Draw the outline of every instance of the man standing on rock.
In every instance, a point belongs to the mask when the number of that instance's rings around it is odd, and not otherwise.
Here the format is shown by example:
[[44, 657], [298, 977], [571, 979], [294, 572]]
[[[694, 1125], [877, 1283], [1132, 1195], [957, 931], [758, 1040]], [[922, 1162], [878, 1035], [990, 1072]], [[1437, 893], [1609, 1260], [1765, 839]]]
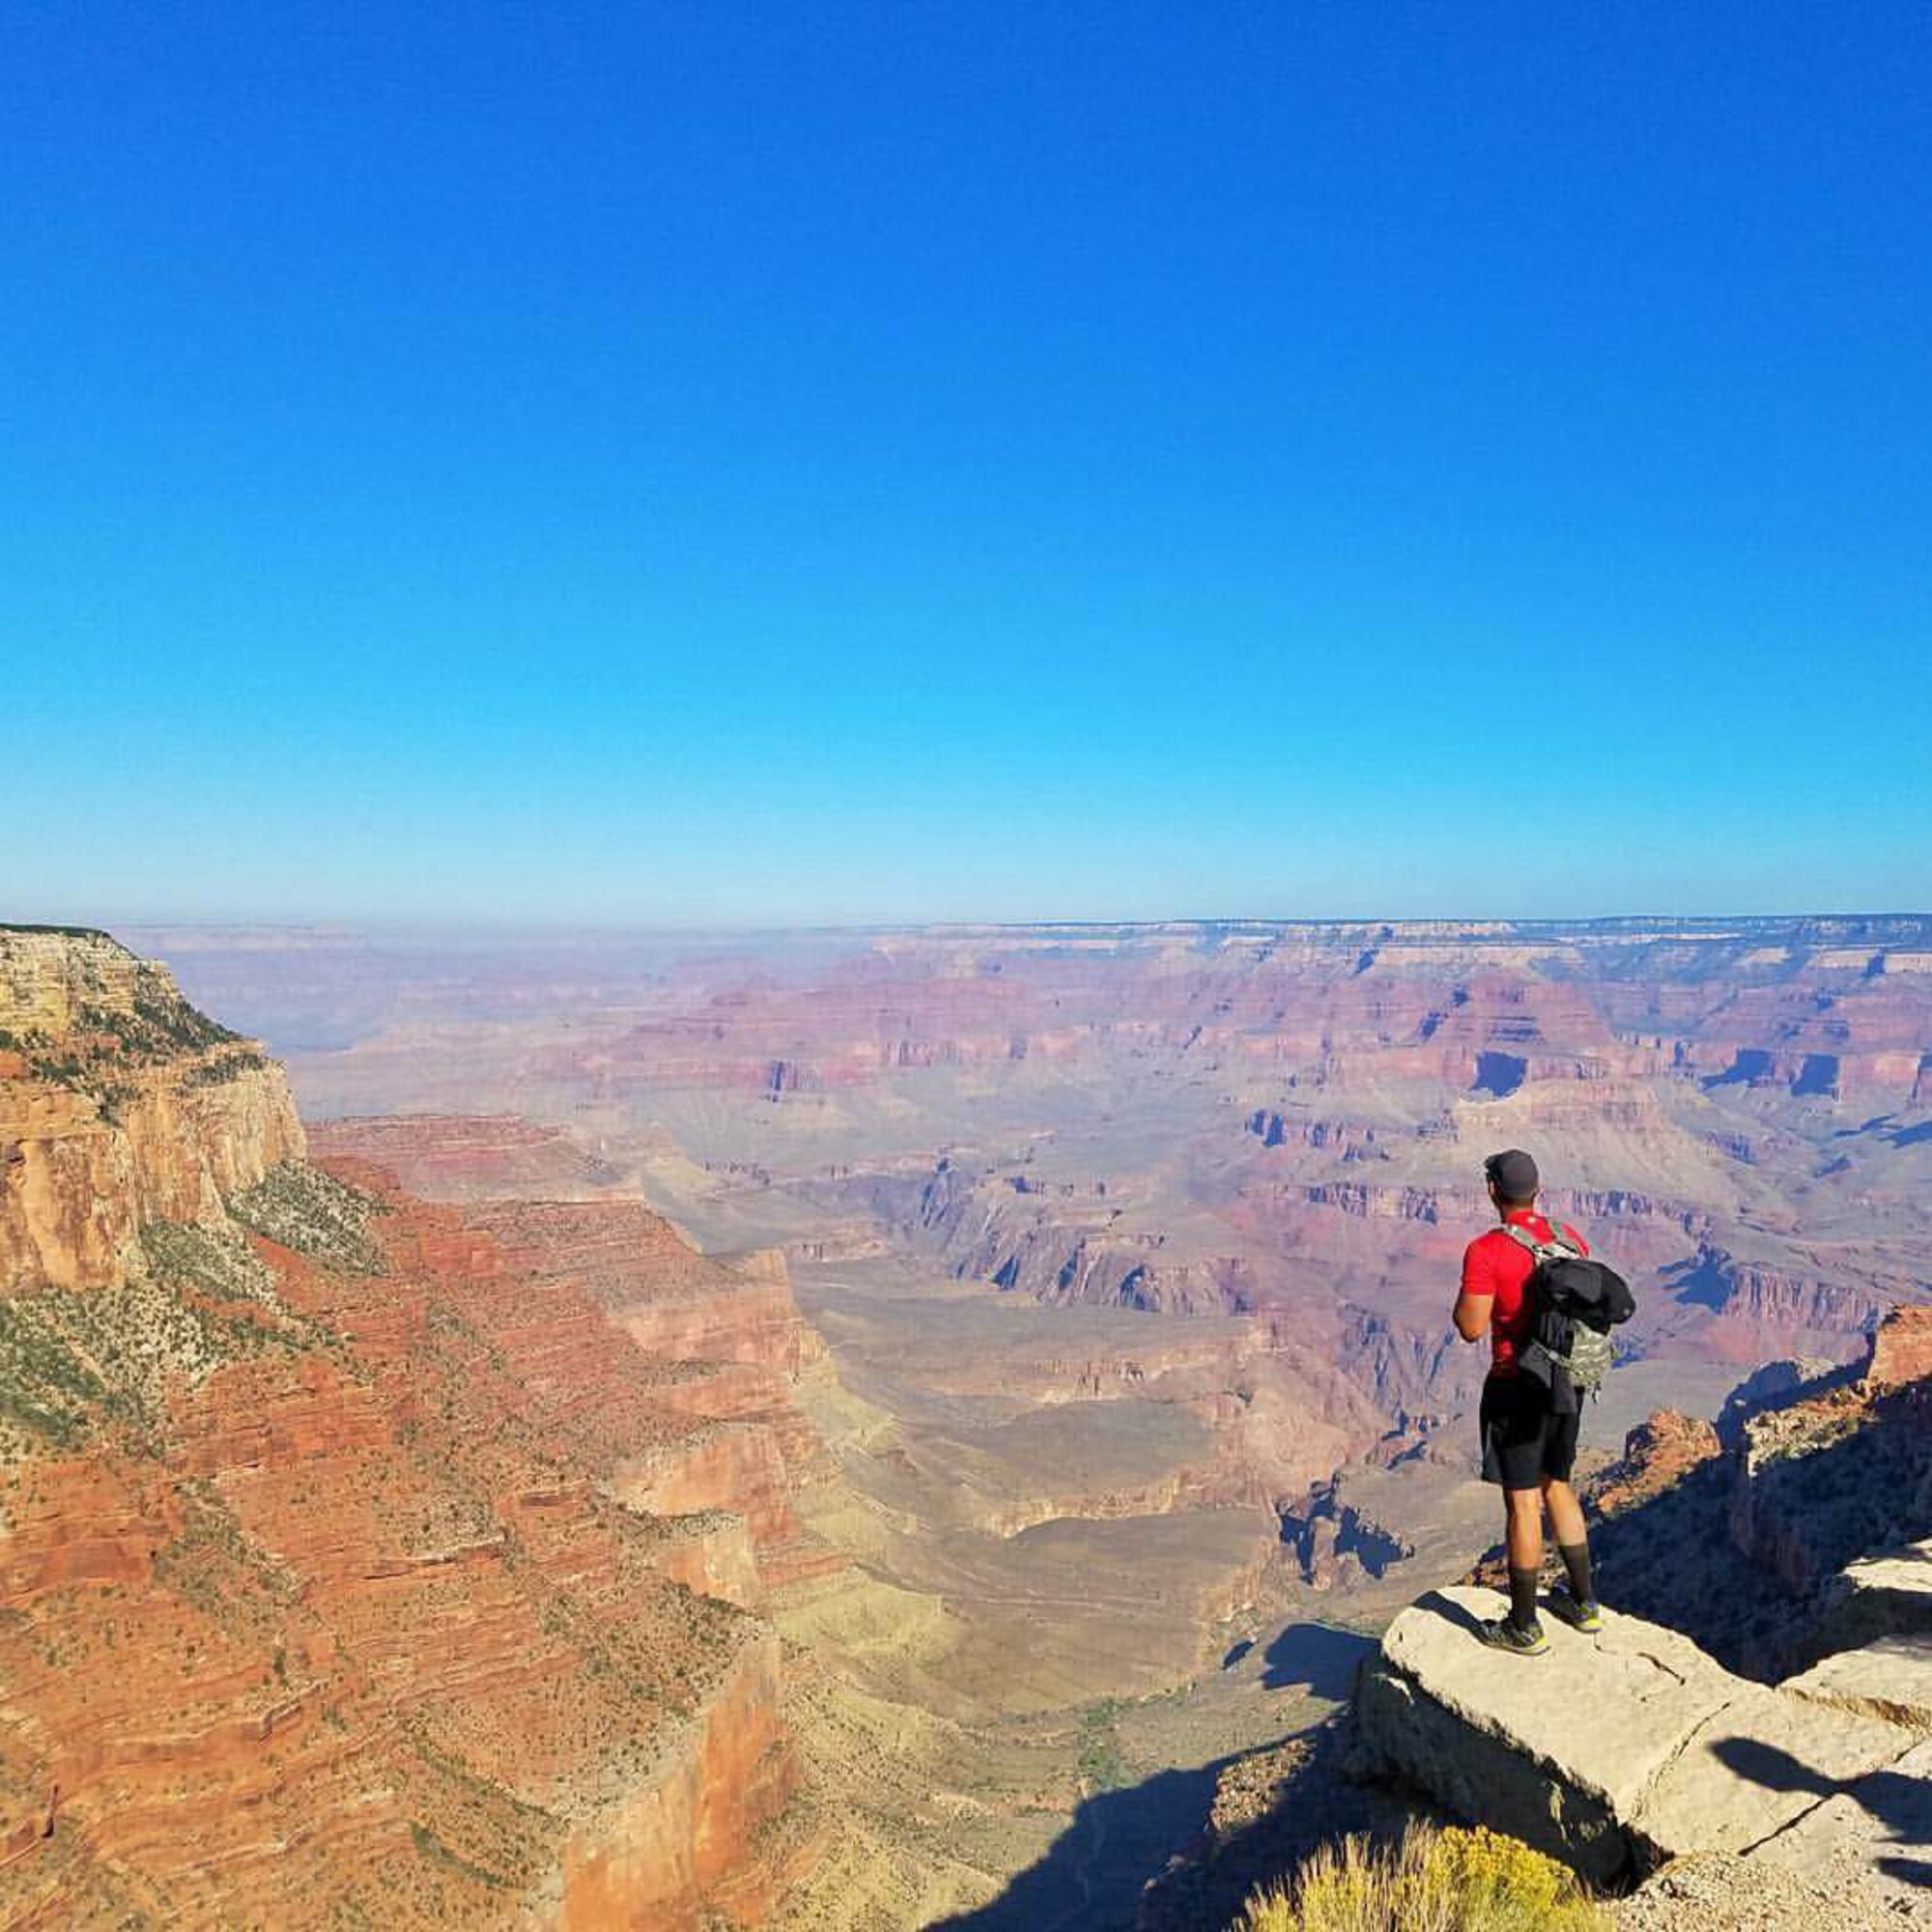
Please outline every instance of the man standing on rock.
[[1555, 1226], [1534, 1209], [1540, 1175], [1530, 1154], [1513, 1148], [1485, 1161], [1488, 1193], [1502, 1224], [1472, 1241], [1465, 1250], [1453, 1321], [1463, 1340], [1473, 1343], [1489, 1334], [1493, 1357], [1479, 1405], [1483, 1480], [1503, 1488], [1511, 1606], [1508, 1616], [1483, 1625], [1484, 1641], [1520, 1656], [1539, 1656], [1549, 1648], [1537, 1614], [1538, 1582], [1544, 1552], [1543, 1517], [1546, 1507], [1569, 1580], [1551, 1593], [1551, 1612], [1592, 1635], [1604, 1626], [1594, 1592], [1584, 1519], [1570, 1482], [1580, 1419], [1575, 1407], [1558, 1413], [1549, 1384], [1520, 1368], [1518, 1355], [1529, 1341], [1536, 1313], [1527, 1290], [1538, 1264], [1532, 1247], [1560, 1240], [1584, 1255], [1588, 1247], [1573, 1228]]

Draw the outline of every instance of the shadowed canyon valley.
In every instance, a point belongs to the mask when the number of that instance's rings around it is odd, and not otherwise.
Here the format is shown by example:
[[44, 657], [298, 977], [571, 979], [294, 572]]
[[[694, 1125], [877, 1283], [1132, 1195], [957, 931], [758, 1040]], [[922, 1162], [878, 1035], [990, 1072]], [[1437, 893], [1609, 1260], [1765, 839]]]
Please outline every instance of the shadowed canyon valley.
[[[732, 936], [420, 935], [251, 929], [0, 930], [0, 1141], [14, 1151], [0, 1226], [0, 1918], [264, 1922], [1133, 1926], [1149, 1884], [1206, 1829], [1230, 1767], [1319, 1727], [1397, 1607], [1471, 1571], [1493, 1540], [1493, 1498], [1474, 1481], [1471, 1416], [1486, 1359], [1447, 1328], [1461, 1249], [1487, 1222], [1481, 1158], [1513, 1144], [1537, 1153], [1552, 1206], [1632, 1280], [1640, 1308], [1584, 1441], [1603, 1481], [1734, 1517], [1691, 1482], [1743, 1406], [1855, 1374], [1888, 1316], [1932, 1295], [1932, 918], [1577, 923], [961, 927]], [[1758, 1520], [1737, 1531], [1764, 1589], [1795, 1603], [1819, 1584], [1795, 1538]], [[1636, 1532], [1605, 1540], [1604, 1583], [1684, 1622]], [[1783, 1624], [1761, 1615], [1714, 1639], [1731, 1669], [1780, 1672]]]

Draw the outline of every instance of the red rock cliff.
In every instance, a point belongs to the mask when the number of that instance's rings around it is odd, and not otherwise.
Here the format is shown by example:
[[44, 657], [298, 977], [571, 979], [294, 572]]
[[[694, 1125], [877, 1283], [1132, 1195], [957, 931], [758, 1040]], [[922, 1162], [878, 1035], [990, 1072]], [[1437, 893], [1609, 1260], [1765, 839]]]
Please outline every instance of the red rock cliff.
[[96, 1287], [123, 1278], [144, 1222], [221, 1219], [225, 1197], [258, 1182], [279, 1162], [303, 1155], [304, 1140], [282, 1071], [249, 1042], [188, 1008], [166, 972], [103, 936], [0, 927], [0, 1144], [17, 1150], [12, 1183], [0, 1196], [0, 1281], [38, 1278], [60, 1287]]
[[[784, 1488], [815, 1441], [784, 1392], [816, 1340], [786, 1326], [768, 1273], [708, 1264], [649, 1216], [596, 1224], [612, 1256], [635, 1235], [628, 1295], [696, 1311], [711, 1285], [753, 1313], [724, 1365], [647, 1347], [626, 1330], [569, 1222], [419, 1203], [346, 1153], [331, 1176], [310, 1166], [278, 1071], [179, 1001], [169, 982], [102, 938], [0, 934], [12, 1060], [0, 1062], [0, 1120], [30, 1151], [6, 1182], [0, 1258], [0, 1922], [523, 1922], [680, 1927], [760, 1918], [784, 1884], [768, 1851], [801, 1775], [781, 1721], [778, 1639], [754, 1614], [768, 1552], [797, 1560]], [[704, 1471], [703, 1496], [639, 1492], [638, 1467]], [[715, 1341], [733, 1327], [679, 1317]]]

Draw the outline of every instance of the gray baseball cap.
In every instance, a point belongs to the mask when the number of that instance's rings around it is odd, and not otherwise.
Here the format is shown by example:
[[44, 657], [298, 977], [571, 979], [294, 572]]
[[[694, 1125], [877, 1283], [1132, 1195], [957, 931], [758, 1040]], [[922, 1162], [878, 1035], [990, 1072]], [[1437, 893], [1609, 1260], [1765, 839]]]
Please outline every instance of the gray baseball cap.
[[1491, 1154], [1484, 1163], [1485, 1174], [1504, 1199], [1515, 1202], [1526, 1201], [1534, 1197], [1540, 1187], [1540, 1179], [1536, 1163], [1530, 1154], [1520, 1150], [1513, 1149]]

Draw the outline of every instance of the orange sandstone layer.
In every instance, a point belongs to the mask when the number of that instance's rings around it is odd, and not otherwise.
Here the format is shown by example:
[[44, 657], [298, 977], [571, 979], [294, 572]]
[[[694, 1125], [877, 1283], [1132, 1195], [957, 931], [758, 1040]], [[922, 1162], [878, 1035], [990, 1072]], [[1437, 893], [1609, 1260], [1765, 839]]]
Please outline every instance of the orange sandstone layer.
[[[782, 1331], [781, 1279], [706, 1264], [651, 1217], [618, 1215], [642, 1249], [620, 1269], [636, 1301], [696, 1305], [711, 1282], [754, 1312], [724, 1367], [643, 1348], [551, 1243], [548, 1222], [415, 1203], [345, 1156], [337, 1173], [379, 1191], [385, 1274], [348, 1274], [254, 1236], [283, 1307], [321, 1341], [235, 1362], [171, 1394], [159, 1428], [141, 1440], [110, 1432], [76, 1454], [23, 1459], [0, 1475], [0, 1921], [46, 1926], [124, 1917], [302, 1925], [359, 1912], [384, 1924], [555, 1919], [568, 1924], [694, 1927], [720, 1914], [749, 1923], [780, 1885], [757, 1848], [795, 1790], [799, 1772], [781, 1720], [778, 1639], [745, 1608], [762, 1598], [767, 1551], [794, 1567], [806, 1553], [784, 1500], [791, 1461], [812, 1454], [810, 1432], [783, 1393], [810, 1344], [794, 1336], [767, 1370], [754, 1341]], [[728, 1343], [728, 1321], [678, 1328]]]
[[17, 1170], [0, 1192], [0, 1286], [34, 1280], [75, 1289], [99, 1287], [123, 1279], [145, 1222], [223, 1220], [225, 1198], [259, 1181], [280, 1162], [303, 1155], [303, 1135], [281, 1068], [264, 1059], [256, 1043], [226, 1032], [186, 1006], [167, 974], [100, 934], [71, 935], [0, 926], [0, 1147], [18, 1151]]

